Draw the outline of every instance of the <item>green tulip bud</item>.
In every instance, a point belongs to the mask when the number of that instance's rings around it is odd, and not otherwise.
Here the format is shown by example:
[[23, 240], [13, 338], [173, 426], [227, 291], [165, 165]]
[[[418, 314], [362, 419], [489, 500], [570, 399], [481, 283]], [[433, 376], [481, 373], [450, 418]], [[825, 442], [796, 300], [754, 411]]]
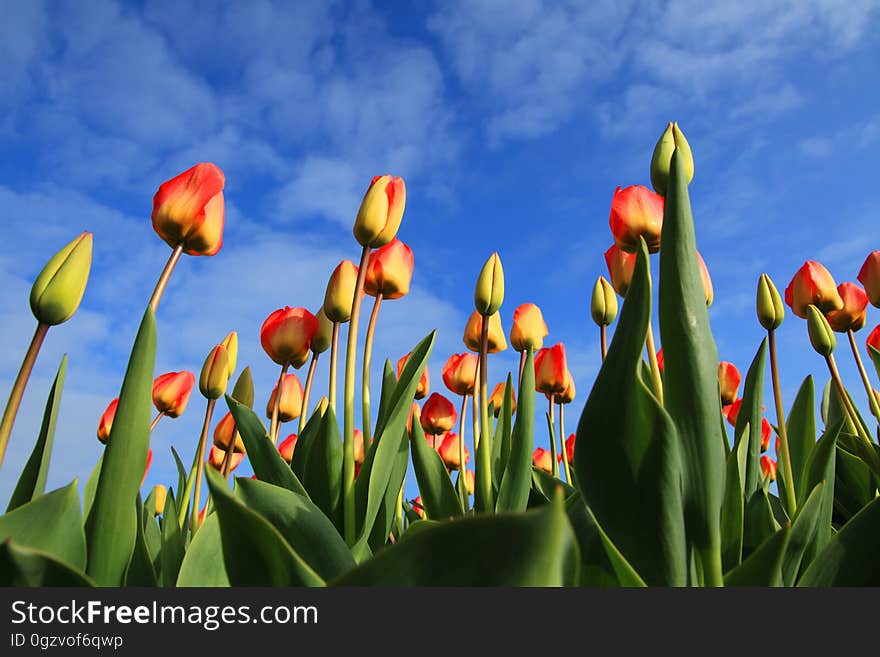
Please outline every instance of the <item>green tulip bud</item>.
[[209, 399], [217, 399], [225, 393], [228, 379], [228, 358], [226, 350], [222, 345], [216, 345], [208, 355], [203, 365], [200, 376], [199, 383], [199, 389], [202, 395]]
[[616, 293], [611, 285], [603, 276], [599, 276], [593, 289], [591, 301], [591, 312], [594, 322], [599, 326], [610, 326], [614, 321], [618, 312], [618, 305]]
[[318, 329], [311, 339], [310, 346], [311, 351], [315, 354], [319, 354], [324, 352], [331, 346], [333, 329], [333, 322], [326, 316], [323, 307], [316, 313], [316, 318], [318, 322]]
[[228, 365], [228, 376], [230, 379], [236, 368], [238, 349], [238, 337], [236, 331], [231, 331], [221, 343], [227, 351]]
[[785, 313], [783, 302], [776, 287], [768, 275], [765, 273], [760, 276], [757, 291], [757, 296], [756, 305], [759, 322], [766, 330], [771, 331], [776, 329], [782, 324]]
[[677, 148], [679, 151], [688, 185], [692, 181], [694, 174], [694, 162], [690, 147], [684, 135], [675, 122], [670, 122], [658, 141], [653, 152], [650, 170], [650, 174], [653, 187], [658, 194], [665, 196], [673, 151]]
[[79, 306], [87, 284], [92, 256], [92, 233], [84, 232], [59, 251], [49, 260], [35, 280], [31, 290], [30, 303], [33, 314], [39, 322], [51, 326], [60, 324], [68, 320], [76, 311]]
[[836, 346], [836, 339], [828, 321], [815, 305], [810, 304], [807, 308], [807, 322], [809, 337], [812, 345], [816, 352], [823, 356], [827, 357], [832, 354]]
[[233, 389], [232, 396], [235, 400], [249, 408], [253, 408], [254, 400], [254, 386], [250, 368], [248, 365], [240, 374]]
[[484, 265], [479, 275], [475, 291], [475, 306], [477, 311], [484, 316], [492, 315], [498, 311], [503, 302], [504, 294], [504, 276], [501, 261], [496, 251], [489, 258]]

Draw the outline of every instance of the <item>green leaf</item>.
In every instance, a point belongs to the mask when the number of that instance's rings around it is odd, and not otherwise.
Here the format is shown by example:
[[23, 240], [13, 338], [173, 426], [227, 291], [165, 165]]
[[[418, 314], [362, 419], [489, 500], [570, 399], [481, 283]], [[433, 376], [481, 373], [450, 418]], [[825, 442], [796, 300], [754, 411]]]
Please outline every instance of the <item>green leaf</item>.
[[404, 435], [400, 445], [383, 498], [380, 504], [369, 540], [371, 550], [375, 552], [389, 541], [389, 536], [396, 521], [397, 504], [408, 466], [409, 458], [408, 441]]
[[172, 445], [171, 450], [178, 474], [177, 486], [174, 490], [180, 491], [184, 491], [186, 486], [187, 476], [187, 471], [178, 453]]
[[397, 379], [394, 367], [389, 359], [386, 359], [384, 366], [381, 391], [377, 418], [377, 427], [379, 422], [385, 423], [387, 420], [387, 415], [389, 411], [389, 406], [392, 395], [397, 384]]
[[731, 587], [746, 586], [778, 587], [783, 585], [782, 574], [782, 566], [790, 531], [788, 527], [778, 530], [770, 536], [746, 559], [737, 567], [725, 575], [724, 584]]
[[743, 544], [743, 556], [747, 557], [766, 541], [768, 537], [777, 532], [780, 526], [774, 516], [766, 489], [760, 489], [752, 494], [745, 506], [744, 515]]
[[103, 453], [95, 465], [86, 482], [83, 493], [82, 510], [82, 516], [84, 520], [87, 519], [94, 501], [95, 494], [100, 476], [101, 467], [103, 462]]
[[308, 420], [303, 428], [297, 439], [290, 466], [294, 474], [301, 483], [304, 479], [305, 475], [305, 469], [309, 452], [314, 442], [314, 437], [320, 431], [323, 416], [319, 412], [315, 412]]
[[807, 462], [814, 447], [817, 435], [815, 417], [815, 398], [813, 377], [810, 375], [805, 378], [800, 387], [788, 415], [786, 426], [793, 473], [793, 480], [796, 491], [801, 489]]
[[611, 564], [618, 579], [619, 585], [625, 587], [646, 587], [647, 585], [641, 577], [614, 544], [596, 520], [594, 515], [590, 514], [607, 556]]
[[740, 475], [740, 461], [744, 462], [748, 446], [745, 440], [740, 439], [736, 443], [727, 458], [724, 495], [723, 499], [721, 517], [722, 565], [725, 572], [739, 565], [742, 559], [744, 511], [744, 500]]
[[43, 494], [45, 487], [50, 461], [55, 430], [66, 370], [67, 358], [66, 353], [62, 359], [47, 400], [44, 412], [40, 431], [31, 454], [20, 475], [6, 511], [11, 511]]
[[[510, 396], [512, 389], [512, 375], [508, 373], [503, 393], [502, 404], [495, 426], [493, 440], [492, 438], [493, 487], [496, 491], [500, 490], [501, 483], [510, 451], [511, 445], [512, 407]], [[489, 417], [494, 417], [494, 406], [489, 404]]]
[[833, 513], [836, 482], [835, 473], [836, 465], [837, 443], [843, 423], [839, 421], [826, 431], [812, 449], [804, 465], [797, 497], [799, 509], [806, 504], [807, 496], [820, 483], [825, 483], [821, 493], [820, 508], [818, 514], [817, 528], [806, 548], [803, 559], [804, 564], [809, 564], [816, 555], [822, 551], [831, 537], [831, 525]]
[[227, 587], [231, 585], [225, 569], [220, 526], [217, 513], [210, 513], [206, 517], [189, 546], [182, 562], [176, 584], [177, 587]]
[[[686, 580], [686, 556], [682, 498], [681, 466], [676, 428], [671, 419], [637, 375], [650, 315], [650, 279], [647, 250], [643, 242], [638, 254], [633, 276], [611, 344], [580, 418], [575, 445], [574, 469], [585, 501], [609, 539], [648, 584], [683, 585]], [[720, 496], [714, 512], [720, 517]]]
[[343, 447], [333, 407], [328, 407], [322, 419], [320, 428], [312, 439], [304, 474], [303, 484], [311, 500], [315, 503], [340, 531], [342, 531], [341, 492], [341, 477], [343, 457]]
[[841, 431], [839, 435], [836, 453], [834, 484], [834, 523], [841, 525], [849, 521], [866, 505], [873, 499], [876, 487], [873, 475], [867, 465], [857, 456], [845, 449], [848, 439], [850, 443], [862, 439]]
[[826, 486], [825, 482], [821, 482], [815, 486], [804, 504], [799, 507], [792, 526], [782, 565], [782, 577], [784, 586], [794, 586], [807, 549], [812, 543], [819, 524], [820, 513], [822, 509], [823, 490]]
[[408, 418], [422, 372], [426, 366], [436, 337], [436, 331], [432, 331], [429, 335], [422, 339], [414, 348], [407, 359], [399, 379], [392, 392], [388, 401], [388, 410], [377, 423], [375, 433], [377, 439], [382, 436], [387, 427], [391, 435], [402, 435]]
[[162, 528], [162, 537], [160, 557], [160, 571], [161, 583], [163, 587], [173, 587], [176, 583], [185, 552], [185, 538], [180, 526], [175, 498], [173, 489], [168, 489]]
[[412, 434], [410, 441], [412, 455], [413, 467], [422, 503], [428, 517], [432, 519], [445, 519], [459, 516], [463, 513], [460, 501], [447, 471], [438, 453], [429, 446], [419, 422], [414, 422]]
[[761, 344], [750, 366], [745, 379], [742, 401], [735, 428], [735, 435], [743, 434], [748, 436], [747, 442], [748, 446], [745, 474], [743, 481], [743, 491], [745, 499], [749, 499], [760, 486], [763, 477], [760, 465], [763, 411], [762, 407], [764, 374], [766, 367], [766, 338]]
[[86, 562], [86, 546], [80, 511], [80, 506], [76, 480], [67, 486], [38, 497], [32, 501], [22, 505], [0, 517], [0, 542], [11, 538], [17, 546], [37, 549], [71, 565], [74, 569], [84, 569]]
[[157, 579], [151, 556], [147, 547], [144, 530], [144, 524], [143, 520], [144, 514], [139, 494], [136, 501], [138, 517], [137, 535], [132, 557], [127, 569], [125, 577], [125, 586], [133, 586], [152, 587], [156, 585]]
[[143, 478], [149, 445], [152, 404], [152, 388], [156, 343], [156, 329], [153, 311], [147, 307], [133, 347], [123, 383], [113, 424], [106, 446], [94, 500], [85, 525], [88, 550], [87, 574], [100, 586], [116, 586], [121, 583], [133, 551], [137, 533], [136, 497]]
[[224, 479], [210, 467], [205, 472], [219, 520], [225, 568], [232, 586], [321, 586], [324, 582], [314, 571], [290, 546], [275, 527], [262, 516], [233, 498]]
[[10, 540], [0, 541], [0, 587], [91, 587], [95, 584], [85, 574], [66, 563], [43, 551], [17, 545]]
[[[524, 511], [527, 506], [529, 491], [531, 485], [532, 457], [534, 441], [535, 383], [533, 351], [528, 350], [518, 393], [518, 407], [510, 441], [510, 451], [501, 481], [496, 503], [496, 512], [515, 511]], [[505, 392], [504, 413], [509, 405], [509, 395]]]

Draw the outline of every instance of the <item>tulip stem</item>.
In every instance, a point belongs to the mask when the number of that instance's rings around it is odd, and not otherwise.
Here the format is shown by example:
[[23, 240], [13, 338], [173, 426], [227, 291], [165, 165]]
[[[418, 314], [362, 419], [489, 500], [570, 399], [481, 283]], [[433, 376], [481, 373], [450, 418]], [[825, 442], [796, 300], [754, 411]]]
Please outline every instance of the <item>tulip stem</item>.
[[185, 524], [190, 498], [190, 494], [195, 486], [191, 522], [191, 534], [197, 530], [201, 488], [207, 438], [212, 417], [217, 399], [209, 399], [206, 407], [206, 411], [200, 438], [184, 493], [184, 506], [181, 511], [179, 518], [181, 530]]
[[560, 442], [566, 481], [569, 485], [573, 485], [571, 477], [570, 466], [567, 454], [567, 448], [565, 443], [566, 439], [565, 432], [564, 405], [560, 402], [559, 407]]
[[870, 438], [866, 433], [858, 414], [847, 393], [841, 379], [833, 354], [829, 354], [825, 359], [827, 364], [833, 381], [845, 410], [849, 416], [856, 432], [871, 448], [872, 442]]
[[527, 351], [523, 349], [520, 353], [517, 387], [518, 395], [521, 388], [521, 382], [526, 360]]
[[[462, 395], [462, 401], [459, 422], [459, 453], [460, 473], [466, 471], [465, 460], [465, 423], [467, 408], [467, 395]], [[467, 505], [468, 505], [467, 496], [465, 495], [462, 500], [464, 507], [463, 511], [468, 512]], [[466, 472], [465, 474], [465, 491], [466, 489]]]
[[180, 242], [173, 250], [158, 280], [148, 305], [155, 314], [172, 273], [183, 252], [184, 245]]
[[232, 445], [227, 447], [224, 454], [224, 458], [222, 463], [220, 472], [224, 479], [228, 481], [228, 478], [230, 473], [232, 456], [234, 452], [234, 446], [238, 437], [238, 431], [234, 433]]
[[280, 402], [282, 394], [282, 388], [286, 372], [289, 364], [286, 363], [282, 366], [275, 392], [275, 396], [270, 427], [270, 438], [275, 445], [277, 442], [277, 438], [280, 426], [278, 419], [280, 410]]
[[0, 467], [2, 464], [11, 432], [26, 386], [42, 344], [49, 329], [49, 325], [44, 323], [38, 323], [37, 327], [25, 355], [24, 359], [14, 383], [0, 425]]
[[489, 316], [482, 315], [479, 357], [479, 365], [480, 423], [483, 434], [480, 438], [479, 448], [475, 447], [477, 454], [477, 462], [479, 466], [475, 484], [475, 491], [479, 493], [477, 497], [480, 501], [483, 512], [491, 512], [494, 508], [492, 480], [491, 441], [489, 427], [488, 408], [487, 368]]
[[870, 380], [859, 353], [853, 332], [850, 328], [847, 332], [852, 352], [868, 397], [870, 409], [875, 418], [880, 422], [880, 407], [871, 385]]
[[551, 474], [555, 477], [559, 478], [558, 462], [557, 457], [558, 453], [557, 449], [555, 431], [555, 422], [554, 411], [553, 394], [549, 398], [549, 409], [547, 414], [551, 452]]
[[307, 420], [308, 414], [308, 406], [310, 394], [319, 354], [313, 352], [307, 374], [300, 414], [299, 420], [298, 433], [301, 434]]
[[480, 427], [479, 422], [479, 414], [477, 400], [477, 387], [478, 383], [475, 383], [474, 391], [471, 395], [472, 419], [472, 425], [473, 441], [475, 456], [479, 441], [479, 431]]
[[651, 372], [656, 396], [661, 406], [664, 405], [663, 396], [662, 378], [656, 354], [652, 325], [650, 320], [647, 327], [646, 344]]
[[364, 445], [369, 445], [372, 439], [371, 426], [370, 403], [370, 375], [372, 351], [375, 328], [380, 307], [383, 299], [383, 295], [380, 291], [376, 296], [369, 321], [365, 338], [362, 380], [362, 421], [363, 427]]
[[164, 418], [165, 413], [160, 411], [157, 415], [152, 422], [150, 426], [150, 430], [151, 434], [152, 432], [155, 428], [161, 419], [163, 416]]
[[338, 351], [338, 347], [340, 326], [340, 322], [333, 322], [330, 356], [330, 363], [329, 384], [328, 399], [330, 407], [336, 412], [337, 371]]
[[600, 345], [602, 362], [604, 363], [607, 355], [607, 326], [603, 323], [600, 327]]
[[721, 559], [720, 546], [715, 545], [704, 549], [699, 550], [700, 561], [702, 566], [705, 587], [720, 587], [724, 586], [723, 579], [723, 573]]
[[781, 459], [785, 474], [785, 498], [787, 510], [789, 517], [794, 517], [797, 505], [794, 483], [794, 477], [788, 441], [786, 422], [782, 397], [777, 355], [775, 330], [768, 330], [768, 340], [772, 383], [778, 429], [780, 452], [777, 456]]
[[363, 247], [352, 302], [351, 314], [349, 323], [345, 372], [344, 409], [343, 466], [342, 486], [344, 539], [348, 545], [353, 545], [356, 540], [355, 474], [354, 445], [354, 406], [357, 347], [357, 338], [362, 297], [370, 251], [369, 245]]

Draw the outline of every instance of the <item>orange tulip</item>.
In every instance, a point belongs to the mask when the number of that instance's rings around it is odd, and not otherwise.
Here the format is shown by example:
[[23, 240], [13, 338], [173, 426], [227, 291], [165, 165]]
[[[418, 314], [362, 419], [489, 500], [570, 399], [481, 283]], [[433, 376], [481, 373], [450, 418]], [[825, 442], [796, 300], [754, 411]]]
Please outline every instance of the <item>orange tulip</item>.
[[172, 249], [181, 244], [188, 255], [215, 255], [222, 247], [224, 222], [224, 201], [223, 190], [225, 183], [225, 175], [216, 165], [209, 163], [200, 163], [162, 184], [153, 198], [152, 222], [154, 230]]
[[772, 434], [772, 428], [769, 422], [766, 418], [762, 418], [762, 433], [761, 448], [761, 452], [766, 452], [769, 448], [770, 439]]
[[[488, 317], [488, 346], [487, 353], [497, 353], [506, 350], [507, 345], [502, 326], [499, 313], [497, 312]], [[463, 339], [464, 343], [468, 349], [474, 352], [479, 352], [481, 334], [483, 317], [479, 312], [474, 311], [469, 318], [465, 328]]]
[[636, 260], [636, 254], [628, 253], [622, 250], [614, 244], [604, 254], [605, 259], [612, 285], [614, 289], [621, 297], [625, 297], [631, 282], [634, 271]]
[[97, 436], [100, 441], [105, 444], [109, 438], [119, 399], [115, 397], [110, 403], [100, 418], [97, 432]]
[[868, 255], [859, 272], [857, 279], [863, 285], [872, 305], [880, 307], [880, 251], [874, 251]]
[[358, 242], [363, 246], [380, 247], [390, 242], [395, 237], [400, 225], [405, 208], [406, 192], [403, 178], [386, 175], [374, 177], [364, 197], [355, 221], [353, 232]]
[[843, 303], [834, 280], [829, 271], [822, 264], [808, 259], [796, 273], [785, 291], [785, 301], [796, 315], [802, 318], [807, 319], [807, 306], [814, 305], [822, 312], [826, 313], [843, 308]]
[[[576, 390], [573, 378], [568, 370], [566, 370], [565, 375], [566, 384], [565, 389], [560, 393], [553, 394], [553, 404], [569, 404], [575, 399]], [[548, 400], [550, 399], [550, 394], [544, 393]]]
[[[302, 409], [303, 394], [303, 389], [301, 383], [296, 375], [292, 373], [287, 373], [282, 382], [281, 395], [279, 403], [278, 420], [281, 422], [289, 422], [299, 417]], [[267, 405], [267, 418], [271, 419], [275, 404], [278, 387], [277, 383], [272, 392]]]
[[454, 354], [447, 359], [442, 371], [442, 378], [447, 388], [455, 394], [464, 396], [474, 393], [478, 366], [478, 356], [465, 352], [460, 354]]
[[288, 463], [291, 463], [296, 443], [298, 437], [297, 434], [291, 434], [283, 441], [278, 446], [278, 450], [283, 459]]
[[[489, 399], [488, 404], [493, 405], [495, 418], [499, 416], [503, 406], [504, 398], [504, 391], [507, 383], [503, 382], [495, 386]], [[513, 387], [512, 385], [510, 391], [511, 409], [512, 413], [516, 411], [516, 401]]]
[[843, 303], [843, 308], [839, 310], [834, 310], [826, 314], [826, 318], [834, 331], [844, 333], [850, 330], [857, 331], [864, 327], [866, 319], [866, 308], [869, 301], [868, 296], [862, 287], [854, 283], [846, 282], [839, 285], [837, 289]]
[[760, 464], [762, 472], [765, 477], [769, 477], [770, 481], [776, 481], [776, 474], [777, 466], [776, 462], [767, 455], [763, 455], [760, 459]]
[[[221, 471], [226, 454], [226, 450], [218, 448], [217, 446], [213, 445], [210, 452], [209, 459], [209, 465], [217, 471]], [[230, 472], [234, 471], [244, 458], [244, 453], [240, 452], [233, 452], [230, 458]]]
[[665, 198], [643, 186], [635, 185], [625, 188], [617, 187], [613, 197], [609, 223], [616, 245], [623, 250], [632, 253], [637, 252], [640, 236], [645, 239], [650, 253], [659, 252]]
[[407, 423], [407, 432], [411, 434], [413, 430], [413, 420], [415, 417], [415, 421], [420, 422], [420, 418], [421, 410], [419, 405], [415, 402], [412, 403]]
[[184, 411], [188, 403], [195, 381], [194, 373], [187, 371], [169, 372], [161, 375], [154, 380], [152, 391], [152, 399], [157, 411], [171, 418], [179, 417]]
[[421, 497], [417, 496], [412, 502], [411, 506], [413, 511], [421, 518], [424, 519], [426, 518], [426, 514], [423, 506]]
[[[741, 397], [723, 408], [726, 418], [731, 425], [735, 428], [742, 403], [742, 399]], [[767, 408], [762, 404], [762, 412]]]
[[[430, 380], [428, 368], [426, 364], [422, 372], [415, 394], [415, 399], [419, 400], [424, 398], [428, 393], [430, 389]], [[399, 359], [397, 363], [397, 376], [399, 380], [408, 359], [411, 354], [411, 351]]]
[[567, 365], [564, 343], [558, 343], [552, 347], [541, 349], [534, 358], [535, 374], [535, 383], [536, 391], [548, 394], [564, 393], [570, 381]]
[[358, 267], [351, 260], [343, 260], [333, 271], [327, 284], [323, 306], [323, 310], [330, 322], [349, 322], [354, 302], [355, 289], [358, 275]]
[[510, 336], [510, 344], [515, 351], [522, 352], [529, 348], [536, 350], [543, 348], [543, 338], [548, 335], [548, 330], [541, 311], [539, 307], [532, 303], [526, 303], [521, 305], [514, 311], [513, 320]]
[[735, 365], [729, 362], [721, 361], [718, 367], [718, 374], [721, 400], [723, 407], [731, 404], [736, 400], [738, 388], [741, 381], [741, 375]]
[[362, 465], [365, 458], [365, 448], [363, 435], [362, 431], [358, 429], [354, 429], [354, 459], [356, 465]]
[[552, 474], [552, 452], [539, 447], [534, 450], [532, 459], [534, 467], [535, 467], [549, 474]]
[[714, 291], [710, 275], [707, 267], [701, 255], [697, 252], [698, 265], [700, 269], [701, 279], [704, 291], [707, 307], [712, 305], [714, 298]]
[[437, 435], [445, 433], [449, 431], [454, 427], [458, 416], [454, 405], [445, 397], [438, 393], [433, 393], [424, 404], [420, 416], [420, 422], [426, 434]]
[[261, 327], [260, 336], [262, 346], [271, 359], [280, 365], [290, 364], [297, 368], [301, 367], [309, 357], [311, 340], [318, 328], [318, 322], [314, 315], [304, 308], [295, 308], [285, 307], [275, 311], [268, 316]]
[[[449, 432], [445, 434], [437, 450], [448, 470], [457, 470], [461, 468], [459, 448], [460, 438], [458, 434]], [[465, 465], [469, 459], [469, 452], [466, 446], [464, 447], [465, 459]]]
[[871, 355], [871, 347], [876, 350], [880, 351], [880, 325], [877, 325], [872, 331], [869, 335], [866, 341], [866, 349], [870, 357]]
[[230, 445], [234, 443], [233, 449], [237, 452], [245, 452], [245, 447], [242, 438], [236, 432], [236, 426], [231, 413], [226, 413], [215, 428], [213, 436], [213, 444], [223, 450], [228, 449]]
[[381, 293], [385, 299], [396, 299], [408, 294], [414, 267], [414, 256], [410, 247], [395, 237], [387, 244], [371, 253], [365, 276], [364, 289], [365, 293], [374, 297]]

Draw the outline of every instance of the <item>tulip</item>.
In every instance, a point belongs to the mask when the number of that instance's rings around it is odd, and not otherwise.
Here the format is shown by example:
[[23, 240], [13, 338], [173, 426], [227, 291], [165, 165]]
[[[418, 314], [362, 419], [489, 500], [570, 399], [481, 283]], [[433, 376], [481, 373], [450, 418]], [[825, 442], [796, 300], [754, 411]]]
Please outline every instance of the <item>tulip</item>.
[[880, 307], [880, 251], [873, 251], [868, 255], [859, 272], [857, 279], [864, 287], [871, 304], [876, 307]]
[[416, 402], [412, 402], [407, 422], [407, 432], [412, 435], [413, 427], [413, 421], [420, 422], [420, 417], [421, 411], [420, 407]]
[[[213, 446], [212, 446], [209, 457], [209, 465], [220, 473], [222, 470], [224, 461], [226, 457], [226, 450]], [[231, 456], [229, 471], [231, 472], [235, 470], [244, 458], [244, 453], [234, 452]]]
[[868, 337], [866, 341], [866, 349], [869, 356], [872, 356], [871, 348], [872, 349], [880, 351], [880, 323], [871, 332]]
[[[489, 400], [490, 405], [492, 405], [494, 410], [494, 416], [497, 418], [502, 410], [504, 401], [504, 392], [506, 387], [506, 383], [502, 382], [495, 386]], [[513, 388], [511, 385], [510, 391], [511, 409], [514, 413], [516, 409], [516, 401]]]
[[[278, 401], [278, 420], [281, 422], [289, 422], [299, 417], [302, 409], [303, 389], [298, 378], [294, 373], [285, 374], [281, 384], [281, 397]], [[274, 410], [276, 405], [276, 398], [278, 391], [277, 383], [272, 392], [267, 405], [267, 418], [271, 419]]]
[[[423, 398], [428, 394], [430, 387], [430, 378], [427, 366], [425, 366], [418, 383], [415, 395], [415, 399], [419, 400]], [[400, 378], [407, 361], [411, 354], [411, 352], [400, 358], [397, 362], [397, 377]]]
[[236, 331], [231, 331], [221, 343], [227, 351], [228, 365], [228, 376], [230, 379], [236, 369], [238, 350], [238, 336]]
[[46, 264], [33, 283], [30, 294], [30, 304], [33, 314], [40, 324], [51, 326], [60, 324], [71, 318], [78, 308], [84, 294], [90, 271], [93, 239], [92, 233], [84, 232], [56, 253]]
[[[496, 313], [488, 317], [488, 354], [497, 353], [507, 349], [507, 344], [502, 327], [499, 314]], [[483, 316], [475, 310], [469, 318], [465, 328], [463, 339], [464, 343], [469, 350], [479, 353], [480, 348], [480, 337], [482, 328]]]
[[420, 423], [426, 434], [434, 436], [448, 432], [454, 427], [457, 417], [457, 413], [453, 404], [445, 397], [438, 393], [432, 393], [423, 406], [420, 415]]
[[473, 470], [465, 470], [465, 483], [466, 491], [468, 495], [473, 495], [474, 491], [475, 477]]
[[[448, 470], [459, 470], [461, 466], [460, 456], [461, 440], [459, 434], [448, 432], [443, 438], [438, 448], [438, 452], [441, 458]], [[469, 459], [469, 453], [465, 445], [464, 450], [465, 465]]]
[[618, 309], [617, 298], [613, 287], [603, 276], [599, 276], [594, 286], [591, 299], [591, 315], [595, 323], [600, 327], [612, 325], [617, 315]]
[[153, 198], [152, 222], [154, 230], [173, 249], [181, 245], [188, 255], [215, 255], [222, 246], [224, 219], [224, 204], [223, 189], [226, 181], [223, 172], [212, 163], [200, 163], [162, 184]]
[[311, 340], [310, 347], [311, 351], [316, 355], [325, 352], [331, 345], [333, 326], [334, 323], [327, 317], [322, 306], [315, 315], [317, 321], [318, 327]]
[[684, 135], [675, 122], [670, 122], [658, 141], [653, 152], [650, 170], [652, 185], [657, 193], [665, 196], [668, 182], [672, 153], [678, 149], [683, 165], [683, 169], [688, 185], [692, 181], [694, 174], [694, 164], [691, 149]]
[[[573, 378], [568, 370], [565, 371], [565, 388], [562, 392], [552, 395], [552, 401], [557, 404], [562, 405], [571, 403], [575, 398], [576, 390]], [[545, 396], [550, 400], [551, 396], [545, 392]]]
[[664, 198], [644, 186], [635, 185], [624, 188], [616, 187], [612, 202], [609, 222], [616, 246], [629, 253], [636, 253], [639, 246], [639, 237], [644, 238], [650, 253], [657, 253], [660, 248], [660, 238], [663, 220]]
[[563, 343], [558, 343], [552, 347], [541, 349], [536, 355], [534, 360], [536, 391], [548, 394], [564, 393], [569, 383], [570, 376], [567, 370], [565, 348]]
[[762, 432], [761, 447], [761, 452], [766, 452], [769, 448], [770, 440], [772, 433], [772, 428], [769, 422], [766, 418], [762, 418], [762, 424], [761, 428]]
[[784, 307], [778, 291], [770, 278], [767, 274], [762, 274], [759, 279], [756, 304], [758, 319], [763, 328], [769, 331], [773, 331], [780, 326], [784, 318]]
[[701, 255], [697, 251], [697, 256], [706, 302], [707, 308], [712, 305], [714, 298], [714, 291], [710, 275], [707, 267]]
[[118, 404], [118, 398], [114, 398], [110, 403], [100, 418], [97, 433], [97, 437], [103, 444], [107, 444], [109, 438]]
[[344, 260], [333, 270], [327, 285], [324, 299], [323, 310], [329, 320], [333, 322], [344, 323], [350, 320], [354, 299], [355, 288], [358, 276], [358, 268], [351, 260]]
[[426, 514], [422, 502], [421, 496], [417, 496], [412, 502], [411, 506], [413, 511], [421, 518], [424, 519], [426, 518]]
[[845, 333], [849, 331], [858, 331], [864, 326], [866, 319], [866, 309], [869, 300], [865, 290], [855, 283], [846, 282], [839, 285], [837, 289], [844, 306], [839, 310], [834, 310], [827, 313], [826, 317], [832, 329], [837, 332]]
[[565, 453], [567, 458], [570, 465], [574, 465], [574, 450], [576, 438], [576, 433], [571, 433], [565, 442]]
[[312, 338], [318, 330], [318, 322], [314, 315], [304, 308], [295, 308], [285, 307], [275, 311], [268, 316], [261, 327], [260, 336], [262, 347], [273, 361], [282, 366], [289, 364], [296, 368], [301, 367], [308, 358]]
[[657, 350], [655, 356], [659, 371], [662, 373], [663, 372], [664, 360], [663, 352], [662, 348]]
[[232, 447], [235, 452], [245, 452], [245, 447], [243, 441], [237, 431], [234, 419], [231, 413], [226, 413], [215, 428], [213, 436], [213, 444], [224, 451]]
[[216, 345], [208, 355], [203, 365], [200, 376], [199, 383], [199, 389], [202, 395], [211, 400], [216, 400], [226, 392], [228, 377], [228, 359], [226, 349], [221, 345]]
[[625, 252], [616, 245], [612, 245], [604, 254], [605, 259], [612, 285], [614, 289], [621, 297], [625, 297], [633, 276], [636, 260], [636, 254]]
[[[731, 425], [735, 427], [741, 407], [743, 399], [739, 398], [734, 401], [725, 407], [725, 417]], [[762, 412], [766, 410], [766, 406], [762, 405]]]
[[291, 434], [283, 441], [278, 446], [278, 450], [282, 458], [289, 464], [291, 463], [296, 444], [297, 438], [298, 438], [297, 434]]
[[454, 354], [449, 357], [443, 367], [442, 378], [447, 388], [455, 394], [463, 396], [474, 394], [476, 382], [478, 365], [478, 358], [473, 354], [465, 352], [458, 354]]
[[723, 406], [731, 404], [736, 400], [738, 388], [741, 381], [741, 375], [735, 365], [729, 362], [721, 361], [718, 367], [718, 373], [721, 402]]
[[143, 486], [150, 468], [152, 460], [153, 452], [151, 448], [148, 448], [148, 451], [146, 461], [145, 468], [140, 486]]
[[403, 179], [386, 174], [374, 177], [363, 199], [356, 218], [353, 230], [354, 236], [362, 246], [375, 248], [387, 244], [395, 237], [400, 225], [405, 208], [406, 192]]
[[480, 314], [487, 316], [495, 314], [503, 303], [504, 293], [504, 276], [500, 256], [495, 251], [489, 258], [484, 265], [479, 275], [475, 289], [475, 308]]
[[538, 350], [543, 347], [543, 338], [548, 335], [548, 330], [541, 311], [539, 307], [532, 303], [525, 303], [516, 308], [513, 315], [513, 320], [510, 335], [510, 344], [515, 351], [523, 352], [529, 349]]
[[158, 516], [163, 514], [165, 506], [167, 494], [166, 488], [164, 485], [158, 484], [153, 488], [154, 500], [154, 515]]
[[548, 474], [552, 474], [552, 455], [550, 451], [539, 447], [534, 450], [532, 458], [533, 466], [540, 470], [544, 471]]
[[808, 305], [815, 305], [821, 313], [826, 313], [843, 308], [843, 303], [833, 278], [826, 268], [818, 262], [808, 260], [795, 274], [785, 292], [785, 302], [797, 316], [806, 319]]
[[365, 294], [376, 297], [381, 294], [384, 299], [394, 300], [408, 294], [414, 267], [414, 257], [411, 248], [395, 237], [385, 245], [370, 254], [364, 285]]
[[815, 305], [811, 304], [807, 306], [807, 324], [809, 337], [814, 350], [821, 355], [827, 357], [832, 354], [836, 346], [836, 339], [828, 321]]
[[183, 413], [187, 406], [195, 381], [194, 373], [187, 371], [169, 372], [161, 375], [154, 380], [152, 391], [152, 401], [158, 412], [171, 418], [177, 418]]
[[767, 455], [763, 455], [760, 459], [760, 467], [765, 478], [769, 478], [771, 482], [776, 480], [777, 463]]

